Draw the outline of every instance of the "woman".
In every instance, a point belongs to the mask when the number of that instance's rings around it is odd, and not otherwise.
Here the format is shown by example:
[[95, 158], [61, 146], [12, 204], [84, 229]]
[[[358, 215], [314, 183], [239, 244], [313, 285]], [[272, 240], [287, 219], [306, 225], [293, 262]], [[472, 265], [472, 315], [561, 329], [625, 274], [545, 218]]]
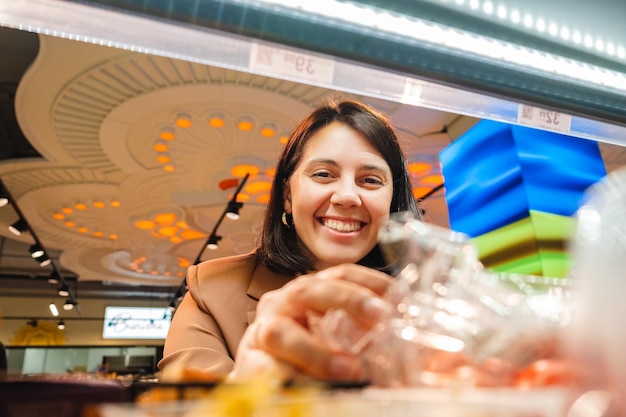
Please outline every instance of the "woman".
[[283, 379], [292, 378], [300, 374], [319, 379], [334, 380], [352, 380], [365, 378], [359, 360], [344, 352], [333, 351], [309, 330], [309, 317], [320, 316], [330, 309], [343, 309], [365, 328], [373, 326], [388, 307], [380, 298], [391, 281], [385, 270], [385, 262], [377, 245], [378, 230], [392, 212], [408, 211], [417, 212], [405, 159], [392, 128], [384, 115], [374, 109], [354, 101], [344, 101], [319, 107], [294, 130], [279, 159], [258, 249], [249, 254], [207, 261], [190, 268], [187, 275], [188, 292], [175, 314], [164, 348], [164, 357], [160, 364], [164, 379], [173, 379], [181, 369], [194, 369], [218, 376], [228, 375], [230, 379], [246, 379], [262, 375]]

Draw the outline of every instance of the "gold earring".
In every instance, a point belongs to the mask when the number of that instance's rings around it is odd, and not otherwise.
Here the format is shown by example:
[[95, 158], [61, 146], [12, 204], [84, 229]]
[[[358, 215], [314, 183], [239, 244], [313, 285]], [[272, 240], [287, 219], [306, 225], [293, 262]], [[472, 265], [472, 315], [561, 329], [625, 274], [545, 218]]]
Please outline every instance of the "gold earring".
[[284, 211], [281, 218], [282, 222], [287, 228], [291, 228], [291, 226], [287, 218], [288, 213]]

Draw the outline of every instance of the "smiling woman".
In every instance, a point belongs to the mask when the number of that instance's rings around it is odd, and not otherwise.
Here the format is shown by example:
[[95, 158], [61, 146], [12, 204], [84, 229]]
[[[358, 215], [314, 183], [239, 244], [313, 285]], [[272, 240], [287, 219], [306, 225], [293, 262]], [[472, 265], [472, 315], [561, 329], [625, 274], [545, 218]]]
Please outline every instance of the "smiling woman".
[[332, 351], [313, 336], [306, 323], [309, 316], [323, 315], [328, 309], [343, 308], [365, 327], [372, 326], [388, 306], [380, 298], [390, 281], [382, 254], [377, 243], [379, 229], [391, 212], [410, 211], [419, 216], [413, 195], [406, 161], [395, 134], [385, 115], [373, 108], [352, 100], [327, 104], [316, 109], [295, 128], [278, 161], [259, 246], [251, 254], [208, 261], [191, 267], [187, 276], [188, 292], [176, 313], [165, 345], [164, 358], [160, 364], [165, 379], [176, 379], [184, 369], [196, 368], [211, 375], [238, 380], [262, 375], [280, 379], [294, 378], [301, 374], [320, 379], [367, 379], [356, 357]]

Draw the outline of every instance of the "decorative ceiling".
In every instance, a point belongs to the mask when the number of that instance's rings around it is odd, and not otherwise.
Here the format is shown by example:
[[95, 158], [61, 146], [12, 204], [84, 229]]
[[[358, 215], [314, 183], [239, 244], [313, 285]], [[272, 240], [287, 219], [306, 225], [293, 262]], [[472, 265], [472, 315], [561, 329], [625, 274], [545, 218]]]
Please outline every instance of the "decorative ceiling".
[[[179, 285], [187, 268], [199, 255], [202, 260], [250, 251], [254, 248], [261, 224], [273, 168], [284, 140], [300, 118], [326, 99], [341, 97], [359, 99], [388, 113], [397, 130], [412, 167], [416, 198], [441, 184], [437, 155], [451, 140], [451, 133], [475, 120], [446, 112], [338, 92], [319, 87], [173, 59], [40, 35], [39, 53], [19, 84], [15, 101], [16, 116], [25, 137], [42, 158], [11, 159], [0, 162], [0, 177], [44, 247], [57, 251], [60, 267], [78, 276], [80, 281], [103, 281], [139, 285]], [[250, 174], [236, 200], [244, 203], [239, 221], [224, 219], [219, 228], [220, 241], [218, 250], [205, 249], [206, 241], [245, 174]], [[447, 227], [447, 213], [442, 191], [431, 194], [423, 203], [428, 220]], [[17, 238], [5, 227], [19, 219], [13, 209], [0, 207], [0, 235], [21, 242], [26, 247], [34, 242], [28, 232]], [[21, 268], [3, 260], [4, 272]]]

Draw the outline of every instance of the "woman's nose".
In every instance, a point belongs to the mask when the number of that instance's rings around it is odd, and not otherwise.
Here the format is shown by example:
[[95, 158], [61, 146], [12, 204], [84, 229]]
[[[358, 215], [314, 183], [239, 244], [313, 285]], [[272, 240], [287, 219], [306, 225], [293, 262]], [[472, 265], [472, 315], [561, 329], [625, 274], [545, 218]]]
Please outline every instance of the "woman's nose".
[[336, 183], [337, 186], [333, 192], [331, 196], [330, 203], [343, 206], [360, 206], [362, 202], [359, 194], [357, 185], [352, 181], [343, 180]]

